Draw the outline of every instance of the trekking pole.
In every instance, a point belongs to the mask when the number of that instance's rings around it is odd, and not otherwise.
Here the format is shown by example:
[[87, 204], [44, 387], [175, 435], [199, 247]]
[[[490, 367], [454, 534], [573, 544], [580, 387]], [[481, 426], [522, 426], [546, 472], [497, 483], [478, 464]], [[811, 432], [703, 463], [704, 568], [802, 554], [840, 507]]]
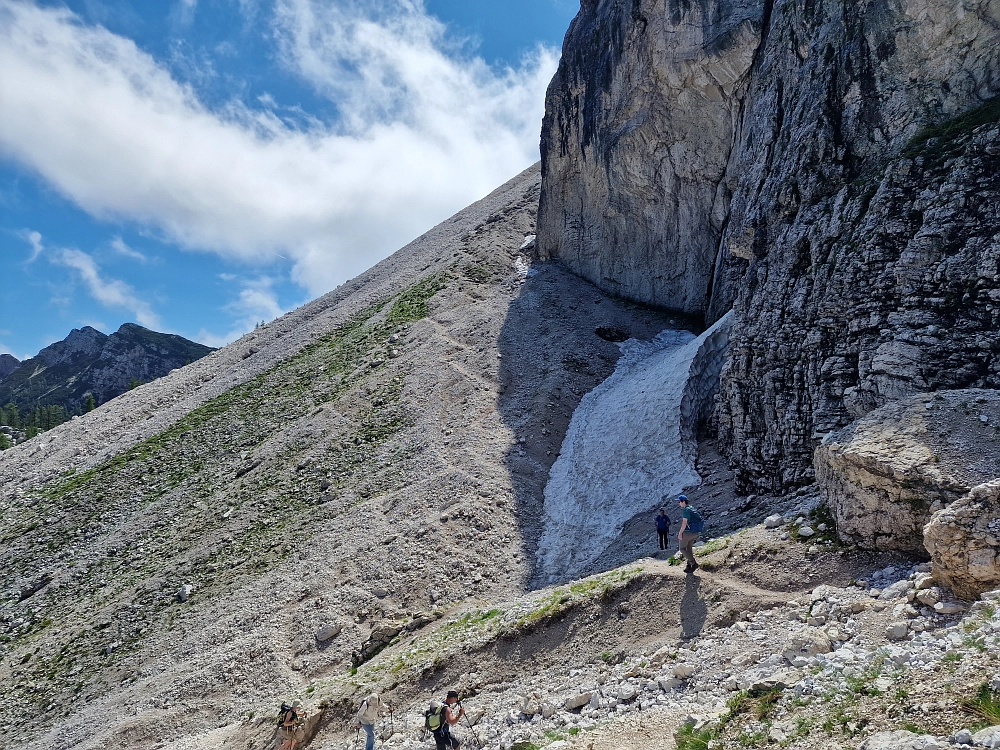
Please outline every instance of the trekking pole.
[[470, 729], [470, 731], [474, 739], [479, 750], [483, 750], [483, 746], [475, 730], [474, 726], [469, 718], [467, 713], [463, 715]]
[[354, 744], [355, 750], [360, 747], [360, 739], [361, 727], [359, 726], [358, 725], [357, 729], [355, 745]]

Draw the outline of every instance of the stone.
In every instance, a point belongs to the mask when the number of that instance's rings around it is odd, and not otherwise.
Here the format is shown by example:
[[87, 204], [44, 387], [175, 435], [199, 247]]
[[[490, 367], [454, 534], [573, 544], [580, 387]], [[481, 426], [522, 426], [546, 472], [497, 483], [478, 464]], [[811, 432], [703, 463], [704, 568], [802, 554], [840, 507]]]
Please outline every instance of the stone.
[[902, 580], [891, 585], [882, 590], [878, 599], [885, 601], [892, 601], [904, 597], [913, 587], [913, 583], [907, 580]]
[[765, 519], [764, 524], [767, 529], [775, 529], [783, 525], [783, 517], [779, 514], [775, 514], [770, 516]]
[[941, 593], [937, 586], [929, 589], [918, 591], [916, 594], [916, 601], [925, 606], [932, 608], [940, 602], [941, 598]]
[[974, 600], [982, 593], [1000, 587], [1000, 524], [995, 522], [1000, 516], [1000, 480], [995, 480], [975, 487], [965, 496], [935, 514], [924, 530], [924, 543], [932, 558], [935, 579], [941, 584], [950, 588], [961, 598]]
[[[982, 400], [1000, 416], [1000, 391], [962, 390], [935, 393], [935, 410], [925, 410], [923, 397], [904, 398], [877, 409], [829, 437], [815, 450], [815, 472], [821, 494], [833, 513], [841, 540], [867, 548], [923, 554], [928, 543], [947, 550], [957, 530], [934, 529], [929, 540], [924, 528], [937, 512], [961, 500], [977, 483], [988, 482], [1000, 475], [1000, 439], [992, 433], [980, 436], [982, 429], [961, 405]], [[955, 441], [974, 440], [982, 443], [983, 459], [971, 462]]]
[[749, 689], [752, 694], [757, 695], [777, 689], [784, 690], [792, 687], [799, 682], [801, 678], [801, 674], [797, 672], [788, 670], [779, 670], [768, 675], [762, 676], [752, 682]]
[[789, 634], [783, 649], [783, 657], [795, 666], [802, 666], [795, 664], [794, 659], [807, 659], [817, 655], [832, 652], [832, 644], [830, 639], [820, 632], [804, 630]]
[[971, 731], [967, 729], [964, 729], [957, 732], [954, 736], [955, 743], [959, 744], [968, 745], [972, 743], [973, 735]]
[[809, 526], [803, 526], [798, 529], [798, 535], [800, 538], [807, 539], [815, 535], [816, 532]]
[[658, 682], [659, 687], [666, 692], [682, 687], [684, 685], [684, 681], [676, 677], [674, 678], [661, 678]]
[[696, 667], [690, 664], [682, 663], [674, 666], [672, 672], [674, 676], [680, 679], [689, 679], [696, 671]]
[[863, 741], [859, 746], [858, 750], [923, 750], [928, 736], [923, 736], [904, 730], [897, 730], [874, 734]]
[[635, 685], [625, 682], [618, 687], [617, 697], [619, 701], [625, 702], [633, 700], [638, 694], [638, 690]]
[[578, 709], [589, 704], [594, 694], [591, 692], [583, 692], [566, 699], [564, 706], [566, 710], [570, 711]]
[[937, 614], [947, 615], [958, 614], [965, 611], [966, 607], [960, 603], [956, 602], [939, 602], [932, 607]]
[[342, 632], [342, 625], [338, 623], [328, 623], [319, 627], [315, 634], [315, 638], [318, 642], [323, 643], [331, 640], [337, 636]]
[[902, 640], [909, 634], [909, 624], [904, 621], [900, 621], [889, 624], [886, 630], [886, 638], [889, 640]]
[[178, 602], [183, 603], [188, 600], [196, 588], [190, 584], [183, 584], [175, 595]]
[[972, 735], [971, 740], [974, 744], [986, 747], [996, 747], [1000, 742], [1000, 725], [994, 725], [980, 730]]

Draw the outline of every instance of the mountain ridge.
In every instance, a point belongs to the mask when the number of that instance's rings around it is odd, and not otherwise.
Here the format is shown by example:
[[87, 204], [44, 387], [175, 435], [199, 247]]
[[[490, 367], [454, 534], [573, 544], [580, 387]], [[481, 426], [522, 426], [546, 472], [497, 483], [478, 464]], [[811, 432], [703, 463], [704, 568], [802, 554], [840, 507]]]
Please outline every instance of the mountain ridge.
[[139, 382], [148, 382], [207, 355], [215, 350], [173, 334], [159, 333], [133, 323], [125, 323], [114, 333], [107, 335], [89, 326], [71, 330], [65, 339], [46, 346], [36, 355], [19, 363], [0, 378], [0, 404], [14, 404], [23, 410], [42, 405], [59, 405], [71, 414], [82, 412], [87, 395], [92, 395], [97, 403], [103, 403], [120, 395]]

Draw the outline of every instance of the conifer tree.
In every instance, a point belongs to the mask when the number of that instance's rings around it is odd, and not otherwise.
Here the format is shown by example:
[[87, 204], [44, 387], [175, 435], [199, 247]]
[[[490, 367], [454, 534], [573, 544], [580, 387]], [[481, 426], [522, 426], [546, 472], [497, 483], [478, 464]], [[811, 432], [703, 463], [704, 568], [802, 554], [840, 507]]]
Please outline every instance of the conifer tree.
[[9, 437], [4, 433], [0, 432], [0, 451], [10, 449], [11, 445]]
[[94, 397], [92, 393], [88, 393], [85, 400], [84, 407], [86, 413], [93, 411], [96, 407], [96, 402]]

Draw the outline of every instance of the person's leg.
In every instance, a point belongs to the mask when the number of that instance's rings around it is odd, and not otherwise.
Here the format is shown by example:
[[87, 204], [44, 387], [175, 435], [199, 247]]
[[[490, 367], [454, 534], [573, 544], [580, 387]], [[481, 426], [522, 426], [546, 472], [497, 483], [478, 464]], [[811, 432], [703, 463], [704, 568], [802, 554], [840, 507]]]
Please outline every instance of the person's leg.
[[448, 750], [448, 736], [441, 734], [433, 734], [436, 746], [436, 750]]
[[687, 561], [686, 571], [691, 572], [699, 567], [693, 552], [693, 546], [701, 536], [697, 533], [686, 532], [683, 536], [682, 543], [683, 553]]
[[366, 750], [374, 750], [375, 742], [375, 728], [373, 724], [363, 724], [362, 727], [366, 734]]
[[460, 746], [460, 742], [457, 738], [453, 736], [449, 736], [451, 746], [452, 750], [459, 750]]

